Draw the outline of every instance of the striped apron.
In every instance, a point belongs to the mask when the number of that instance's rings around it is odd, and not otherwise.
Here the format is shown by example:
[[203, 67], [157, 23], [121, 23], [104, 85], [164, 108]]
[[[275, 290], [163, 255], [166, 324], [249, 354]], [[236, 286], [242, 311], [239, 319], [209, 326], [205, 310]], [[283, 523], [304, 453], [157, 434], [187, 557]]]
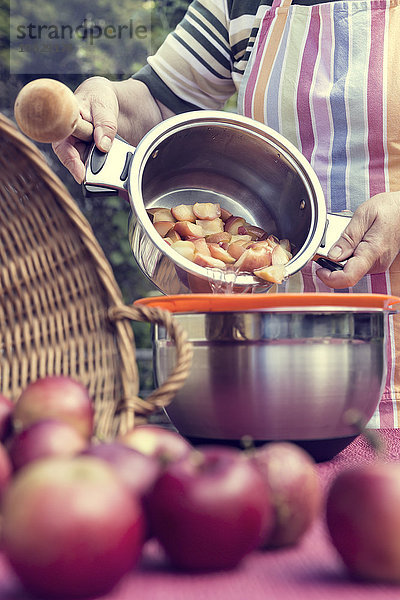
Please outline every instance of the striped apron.
[[[320, 180], [329, 211], [355, 210], [358, 205], [370, 197], [382, 192], [400, 190], [400, 58], [398, 48], [400, 36], [400, 0], [349, 0], [328, 2], [311, 6], [292, 5], [290, 0], [276, 0], [264, 16], [238, 93], [238, 111], [277, 130], [298, 147], [311, 164]], [[376, 428], [400, 428], [400, 315], [389, 319], [388, 370], [385, 389], [379, 406], [368, 426]], [[358, 293], [367, 292], [400, 295], [400, 260], [398, 256], [388, 272], [365, 277], [354, 287], [345, 291]], [[334, 292], [321, 283], [314, 272], [319, 267], [313, 261], [279, 288], [279, 292]]]

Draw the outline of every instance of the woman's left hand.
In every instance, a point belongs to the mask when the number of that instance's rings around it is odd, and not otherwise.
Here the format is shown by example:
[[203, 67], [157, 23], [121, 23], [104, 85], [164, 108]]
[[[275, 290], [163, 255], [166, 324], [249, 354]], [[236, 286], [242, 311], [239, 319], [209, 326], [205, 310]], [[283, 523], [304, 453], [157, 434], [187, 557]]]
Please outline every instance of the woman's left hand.
[[354, 286], [364, 275], [383, 272], [388, 269], [400, 251], [400, 192], [380, 193], [371, 198], [358, 207], [346, 229], [330, 251], [327, 257], [339, 262], [348, 259], [343, 270], [333, 271], [323, 268], [316, 270], [319, 277], [328, 287], [340, 289]]

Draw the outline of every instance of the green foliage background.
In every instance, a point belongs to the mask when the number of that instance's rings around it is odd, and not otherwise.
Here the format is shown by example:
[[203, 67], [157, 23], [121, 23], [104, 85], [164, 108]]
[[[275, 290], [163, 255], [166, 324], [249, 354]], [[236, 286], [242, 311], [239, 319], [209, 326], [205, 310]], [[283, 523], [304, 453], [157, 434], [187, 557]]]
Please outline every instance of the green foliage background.
[[[31, 80], [41, 76], [51, 77], [61, 80], [73, 90], [86, 78], [93, 75], [103, 75], [115, 80], [124, 79], [139, 69], [145, 62], [149, 51], [154, 52], [183, 16], [187, 7], [189, 0], [104, 0], [12, 0], [0, 0], [0, 111], [12, 119], [15, 99], [21, 87]], [[22, 52], [15, 57], [19, 64], [10, 71], [10, 14], [25, 23], [51, 23], [57, 20], [58, 11], [62, 9], [66, 22], [75, 23], [77, 15], [95, 25], [98, 21], [113, 24], [125, 23], [129, 15], [139, 20], [142, 15], [151, 25], [151, 40], [121, 38], [110, 48], [110, 43], [103, 45], [101, 40], [96, 41], [96, 53], [84, 39], [74, 39], [72, 51], [66, 56], [61, 55], [56, 72], [43, 74], [43, 65], [37, 62], [46, 59], [46, 54], [40, 55], [30, 52]], [[146, 279], [137, 266], [130, 249], [127, 233], [129, 208], [125, 200], [118, 197], [85, 199], [82, 190], [56, 158], [49, 145], [37, 144], [46, 157], [51, 167], [65, 184], [90, 223], [98, 240], [113, 268], [115, 276], [127, 303], [157, 291], [155, 287]], [[148, 326], [134, 323], [136, 347], [149, 347], [151, 343]], [[130, 59], [128, 67], [121, 71], [120, 54]]]

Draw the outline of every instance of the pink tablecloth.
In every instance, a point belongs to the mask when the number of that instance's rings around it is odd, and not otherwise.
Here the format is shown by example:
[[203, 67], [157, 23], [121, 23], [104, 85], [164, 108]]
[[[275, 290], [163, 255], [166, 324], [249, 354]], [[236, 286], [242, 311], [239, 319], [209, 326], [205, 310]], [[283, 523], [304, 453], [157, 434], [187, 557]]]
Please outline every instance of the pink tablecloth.
[[[253, 553], [234, 571], [195, 575], [172, 572], [167, 567], [157, 546], [151, 542], [146, 547], [142, 564], [138, 570], [125, 578], [116, 589], [103, 600], [301, 600], [373, 600], [400, 599], [400, 586], [372, 584], [350, 581], [328, 539], [322, 517], [306, 536], [298, 547], [287, 550]], [[331, 461], [318, 466], [325, 490], [335, 474], [348, 465], [372, 460], [373, 454], [364, 438], [359, 438]], [[29, 596], [25, 594], [4, 563], [0, 558], [0, 600], [28, 600]], [[387, 460], [400, 460], [400, 430], [382, 432], [386, 445]]]

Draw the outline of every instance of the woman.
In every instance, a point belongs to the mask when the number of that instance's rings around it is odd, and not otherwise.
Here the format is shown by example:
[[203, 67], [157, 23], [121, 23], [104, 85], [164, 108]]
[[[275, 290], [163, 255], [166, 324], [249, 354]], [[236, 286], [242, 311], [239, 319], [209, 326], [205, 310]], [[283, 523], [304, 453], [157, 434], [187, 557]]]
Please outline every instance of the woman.
[[[263, 122], [281, 133], [298, 147], [310, 162], [320, 179], [329, 211], [351, 210], [355, 213], [344, 233], [329, 253], [334, 260], [349, 259], [343, 271], [330, 272], [312, 262], [296, 276], [291, 277], [279, 291], [325, 291], [337, 289], [350, 291], [400, 294], [400, 67], [395, 48], [395, 32], [400, 31], [400, 0], [345, 0], [341, 1], [291, 0], [204, 0], [193, 2], [184, 19], [142, 70], [127, 81], [112, 83], [102, 78], [91, 78], [76, 90], [83, 117], [95, 124], [95, 143], [104, 151], [108, 150], [116, 132], [135, 145], [153, 125], [175, 113], [200, 108], [221, 109], [234, 92], [238, 91], [238, 112]], [[381, 403], [371, 423], [373, 427], [400, 427], [400, 355], [400, 323], [396, 316], [391, 323], [387, 381]], [[72, 137], [54, 145], [55, 152], [79, 182], [83, 179], [84, 169], [79, 156], [83, 145]]]

